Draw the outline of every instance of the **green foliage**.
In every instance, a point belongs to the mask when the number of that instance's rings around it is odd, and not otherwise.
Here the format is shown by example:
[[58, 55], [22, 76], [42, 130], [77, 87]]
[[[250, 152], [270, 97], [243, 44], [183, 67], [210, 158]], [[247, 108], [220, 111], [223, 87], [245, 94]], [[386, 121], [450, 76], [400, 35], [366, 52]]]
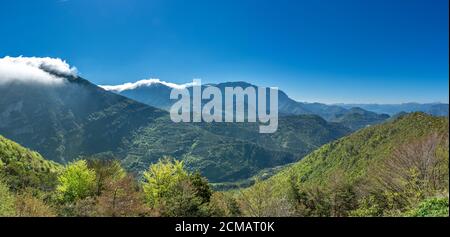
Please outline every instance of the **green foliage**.
[[202, 202], [201, 197], [197, 196], [196, 191], [192, 184], [189, 180], [182, 180], [174, 186], [170, 192], [172, 197], [167, 197], [164, 201], [164, 205], [157, 209], [161, 216], [178, 217], [187, 217], [204, 216], [208, 215], [207, 212], [207, 206], [202, 206]]
[[158, 207], [164, 204], [165, 199], [171, 196], [179, 183], [187, 178], [188, 175], [186, 171], [184, 170], [182, 162], [178, 161], [173, 162], [168, 158], [160, 160], [157, 164], [151, 165], [148, 171], [144, 172], [143, 176], [145, 181], [143, 183], [143, 190], [145, 194], [147, 202], [154, 207]]
[[291, 216], [293, 208], [286, 195], [283, 194], [279, 195], [274, 195], [277, 191], [273, 186], [257, 181], [253, 187], [249, 190], [244, 190], [239, 193], [238, 199], [244, 216], [255, 217], [274, 217]]
[[379, 202], [379, 201], [376, 196], [372, 195], [370, 195], [360, 199], [358, 202], [358, 208], [354, 210], [350, 211], [349, 215], [355, 217], [371, 217], [382, 216], [383, 214], [383, 209], [384, 209]]
[[[135, 178], [125, 172], [118, 160], [106, 155], [91, 157], [83, 157], [91, 160], [80, 160], [70, 163], [65, 168], [59, 168], [58, 173], [54, 173], [58, 185], [47, 186], [52, 189], [37, 189], [29, 182], [25, 183], [21, 178], [27, 180], [28, 176], [16, 177], [5, 171], [10, 168], [11, 160], [10, 149], [3, 149], [2, 153], [10, 156], [2, 156], [0, 164], [1, 174], [10, 180], [16, 180], [18, 182], [0, 183], [0, 216], [88, 216], [208, 216], [213, 215], [210, 206], [211, 197], [213, 193], [206, 178], [202, 177], [199, 173], [190, 173], [184, 169], [182, 161], [173, 161], [167, 158], [152, 166], [144, 177], [146, 181], [141, 187]], [[19, 157], [26, 157], [28, 150], [4, 139], [3, 144], [12, 145], [16, 150], [14, 154]], [[15, 189], [10, 191], [9, 185], [14, 185]], [[16, 183], [23, 184], [20, 188]]]
[[142, 184], [145, 197], [148, 204], [156, 213], [156, 215], [167, 216], [201, 216], [208, 215], [208, 205], [212, 193], [206, 180], [197, 173], [193, 174], [188, 173], [184, 168], [182, 162], [168, 158], [164, 158], [157, 163], [150, 166], [149, 170], [143, 173], [144, 180]]
[[240, 207], [238, 202], [234, 196], [233, 194], [220, 192], [214, 192], [211, 197], [211, 199], [208, 207], [209, 209], [209, 213], [211, 216], [218, 217], [235, 217], [242, 216], [241, 208]]
[[88, 168], [86, 160], [80, 160], [71, 163], [67, 165], [65, 169], [62, 173], [58, 178], [58, 185], [56, 188], [58, 199], [64, 203], [76, 201], [87, 197], [93, 193], [95, 187], [96, 181], [96, 174], [94, 170]]
[[14, 216], [15, 214], [15, 210], [14, 205], [15, 199], [12, 193], [11, 194], [8, 187], [0, 178], [0, 217], [9, 216]]
[[46, 160], [39, 154], [23, 147], [18, 144], [0, 136], [0, 176], [3, 176], [7, 184], [14, 190], [18, 190], [25, 187], [33, 187], [45, 190], [51, 190], [56, 184], [56, 178], [57, 174], [63, 167], [51, 161]]
[[406, 213], [406, 216], [417, 217], [448, 217], [449, 215], [449, 201], [448, 197], [444, 198], [435, 198], [427, 199], [423, 201], [419, 204], [417, 208], [411, 210]]
[[[287, 168], [268, 180], [264, 181], [263, 185], [272, 187], [274, 198], [284, 198], [287, 193], [290, 201], [295, 207], [296, 211], [295, 215], [309, 216], [401, 216], [406, 211], [426, 198], [434, 196], [441, 193], [448, 194], [448, 118], [435, 117], [420, 113], [412, 113], [383, 124], [374, 126], [360, 130], [348, 136], [325, 145], [315, 151], [299, 162]], [[262, 189], [257, 185], [248, 189], [248, 193], [259, 193], [252, 191]], [[338, 173], [340, 178], [335, 178]]]
[[[270, 134], [266, 141], [260, 137], [251, 143], [234, 141], [237, 132], [229, 128], [230, 132], [227, 136], [218, 136], [209, 128], [185, 128], [191, 131], [202, 131], [192, 134], [188, 132], [183, 139], [177, 140], [180, 147], [168, 146], [164, 149], [173, 149], [172, 154], [179, 154], [178, 159], [164, 158], [153, 164], [142, 174], [143, 180], [139, 183], [125, 171], [113, 153], [97, 155], [70, 163], [63, 169], [55, 163], [46, 161], [38, 154], [0, 137], [0, 173], [4, 180], [0, 182], [0, 216], [170, 216], [378, 216], [448, 216], [448, 153], [448, 119], [429, 116], [421, 113], [415, 113], [394, 119], [384, 124], [362, 129], [353, 134], [321, 147], [301, 161], [283, 168], [278, 174], [263, 181], [256, 178], [250, 188], [221, 193], [212, 191], [207, 179], [198, 172], [193, 173], [187, 170], [200, 163], [203, 167], [202, 171], [217, 172], [214, 162], [225, 162], [220, 167], [223, 177], [236, 177], [237, 173], [256, 172], [283, 160], [282, 158], [274, 163], [268, 161], [273, 155], [263, 156], [266, 149], [278, 149], [274, 143], [285, 144], [288, 153], [294, 151], [295, 138], [284, 139]], [[313, 149], [314, 145], [326, 141], [319, 138], [303, 146]], [[218, 145], [218, 153], [205, 149], [209, 143]], [[164, 136], [158, 128], [157, 134], [162, 135], [161, 145], [174, 134]], [[295, 118], [288, 118], [293, 120], [292, 127], [301, 127], [304, 122], [295, 123]], [[242, 131], [242, 136], [249, 140], [251, 131]], [[322, 138], [328, 129], [317, 129]], [[154, 141], [143, 139], [144, 148]], [[219, 160], [209, 161], [203, 158], [217, 156]], [[228, 161], [241, 156], [249, 160]], [[251, 157], [264, 157], [260, 164]], [[288, 134], [289, 127], [282, 127], [283, 134]], [[268, 178], [267, 171], [257, 177]], [[205, 138], [197, 139], [199, 134], [205, 134]], [[189, 155], [185, 156], [185, 148], [189, 150]], [[315, 120], [313, 115], [310, 120], [313, 125]], [[104, 118], [101, 113], [95, 119]], [[262, 145], [268, 148], [260, 149]]]
[[448, 134], [448, 119], [429, 116], [422, 113], [415, 113], [384, 124], [378, 125], [363, 129], [343, 138], [325, 145], [310, 154], [301, 161], [281, 172], [273, 178], [281, 181], [286, 179], [291, 174], [295, 174], [299, 182], [321, 185], [327, 183], [332, 175], [338, 172], [343, 172], [345, 177], [349, 182], [353, 182], [366, 176], [369, 167], [385, 159], [391, 158], [395, 148], [404, 144], [427, 136], [434, 133], [441, 134]]
[[[60, 199], [56, 204], [58, 208], [58, 215], [63, 216], [112, 216], [114, 217], [143, 216], [151, 214], [144, 204], [144, 197], [137, 181], [122, 168], [119, 161], [115, 160], [100, 160], [96, 159], [87, 161], [79, 160], [77, 166], [72, 165], [71, 175], [66, 174], [70, 180], [72, 176], [83, 176], [86, 182], [73, 184], [72, 190], [74, 190], [65, 200]], [[65, 197], [56, 189], [58, 197]], [[78, 193], [77, 195], [73, 195], [72, 193]], [[77, 196], [77, 198], [72, 197]]]
[[202, 203], [209, 203], [212, 195], [212, 191], [210, 187], [207, 179], [201, 176], [202, 175], [198, 172], [194, 172], [196, 173], [190, 175], [190, 180], [197, 196], [200, 197]]
[[121, 165], [119, 160], [99, 159], [91, 159], [87, 158], [88, 167], [93, 170], [94, 170], [96, 175], [95, 188], [96, 195], [100, 195], [103, 190], [111, 183], [117, 182], [126, 177], [126, 172]]

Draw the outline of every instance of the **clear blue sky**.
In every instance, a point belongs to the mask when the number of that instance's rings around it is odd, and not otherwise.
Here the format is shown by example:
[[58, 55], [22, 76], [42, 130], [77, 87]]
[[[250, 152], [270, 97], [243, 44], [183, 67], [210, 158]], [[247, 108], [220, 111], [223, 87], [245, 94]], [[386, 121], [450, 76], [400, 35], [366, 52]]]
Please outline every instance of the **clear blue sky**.
[[46, 56], [63, 58], [78, 68], [82, 76], [98, 84], [117, 84], [152, 77], [179, 83], [191, 81], [193, 77], [202, 78], [204, 82], [236, 81], [243, 80], [266, 86], [278, 86], [294, 98], [302, 101], [334, 103], [344, 102], [363, 103], [371, 102], [392, 103], [413, 101], [420, 102], [447, 102], [449, 97], [449, 61], [448, 0], [306, 0], [276, 1], [212, 0], [197, 1], [143, 0], [4, 0], [0, 2], [0, 56]]

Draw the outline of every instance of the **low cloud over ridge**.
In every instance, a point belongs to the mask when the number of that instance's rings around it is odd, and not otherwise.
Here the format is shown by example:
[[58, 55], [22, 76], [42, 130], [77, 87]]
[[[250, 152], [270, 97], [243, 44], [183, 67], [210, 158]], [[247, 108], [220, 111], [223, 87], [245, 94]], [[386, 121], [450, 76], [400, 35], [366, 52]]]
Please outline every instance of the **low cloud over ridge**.
[[171, 88], [180, 89], [182, 89], [193, 85], [193, 83], [179, 84], [172, 83], [164, 81], [162, 81], [159, 79], [144, 79], [146, 80], [142, 80], [132, 83], [126, 83], [119, 85], [100, 85], [100, 87], [106, 90], [111, 91], [117, 92], [119, 93], [128, 90], [132, 90], [141, 87], [150, 86], [156, 84], [161, 84]]
[[12, 82], [33, 83], [49, 85], [56, 85], [64, 82], [63, 78], [53, 75], [52, 73], [65, 76], [77, 76], [77, 69], [71, 66], [63, 60], [58, 58], [51, 58], [47, 57], [43, 58], [35, 57], [11, 57], [7, 56], [0, 59], [0, 85]]

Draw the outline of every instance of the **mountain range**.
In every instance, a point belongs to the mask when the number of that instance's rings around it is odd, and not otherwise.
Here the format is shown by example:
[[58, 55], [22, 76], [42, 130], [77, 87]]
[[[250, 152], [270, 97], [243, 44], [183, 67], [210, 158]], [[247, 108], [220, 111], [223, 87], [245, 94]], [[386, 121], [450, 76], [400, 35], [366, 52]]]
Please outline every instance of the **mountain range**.
[[[366, 111], [360, 108], [345, 108], [340, 106], [317, 103], [308, 103], [298, 102], [292, 99], [283, 91], [279, 89], [278, 96], [278, 108], [280, 116], [301, 115], [317, 115], [330, 122], [342, 123], [352, 130], [356, 130], [363, 127], [379, 123], [390, 117], [385, 114], [377, 114], [373, 112]], [[186, 87], [192, 93], [192, 85], [178, 85], [171, 83], [163, 82], [156, 79], [150, 79], [121, 85], [109, 86], [100, 86], [105, 89], [157, 108], [169, 111], [172, 105], [177, 101], [170, 99], [170, 93], [173, 88]], [[249, 83], [240, 81], [241, 82], [229, 82], [214, 84], [208, 84], [200, 86], [202, 91], [209, 86], [216, 86], [224, 95], [226, 87], [240, 87], [244, 89], [250, 87], [257, 88], [257, 86]], [[267, 101], [269, 100], [269, 96], [267, 96]], [[257, 99], [256, 104], [259, 104]]]
[[[0, 76], [0, 134], [40, 153], [45, 158], [63, 164], [82, 157], [113, 157], [121, 160], [127, 169], [140, 175], [151, 164], [167, 155], [184, 161], [188, 169], [199, 171], [213, 182], [232, 182], [247, 179], [264, 170], [282, 166], [300, 160], [312, 151], [327, 143], [338, 139], [362, 128], [384, 122], [390, 117], [385, 114], [379, 114], [355, 107], [345, 108], [340, 106], [315, 103], [303, 103], [295, 101], [282, 91], [279, 91], [279, 108], [280, 114], [278, 130], [272, 134], [259, 134], [257, 123], [172, 123], [167, 110], [173, 103], [169, 98], [171, 88], [178, 85], [157, 80], [150, 83], [127, 84], [125, 89], [121, 86], [98, 86], [80, 77], [64, 62], [51, 59], [27, 58], [5, 58], [11, 69], [20, 64], [24, 73], [8, 75], [8, 70]], [[257, 87], [245, 82], [228, 82], [213, 85], [223, 90], [227, 87]], [[191, 85], [184, 85], [191, 89]]]
[[[399, 113], [422, 112], [437, 116], [448, 116], [449, 105], [446, 103], [422, 103], [384, 104], [329, 104], [299, 102], [292, 99], [284, 92], [280, 89], [279, 94], [279, 110], [280, 114], [316, 114], [330, 121], [354, 108], [359, 108], [371, 112], [393, 116]], [[171, 89], [175, 87], [184, 87], [191, 88], [191, 84], [178, 85], [173, 83], [164, 82], [157, 79], [151, 79], [147, 80], [143, 80], [132, 83], [127, 83], [119, 85], [100, 86], [103, 88], [155, 107], [168, 111], [174, 102], [169, 99]], [[220, 88], [223, 94], [225, 87], [234, 87], [239, 86], [244, 88], [249, 87], [256, 87], [256, 85], [241, 81], [242, 82], [229, 82], [214, 84], [208, 84], [201, 86], [204, 88], [207, 86], [215, 86]]]
[[62, 79], [62, 83], [50, 85], [17, 80], [0, 84], [0, 134], [38, 152], [48, 159], [64, 164], [80, 157], [93, 156], [113, 156], [121, 160], [129, 170], [139, 173], [147, 169], [150, 164], [156, 162], [164, 156], [171, 156], [184, 161], [189, 169], [200, 171], [213, 182], [234, 181], [250, 177], [261, 170], [297, 161], [316, 148], [351, 132], [348, 128], [340, 124], [328, 122], [316, 115], [291, 115], [280, 119], [278, 132], [273, 134], [259, 134], [256, 125], [248, 126], [241, 124], [178, 124], [171, 121], [167, 112], [105, 90], [78, 76], [63, 74], [41, 67], [40, 69], [53, 76]]
[[377, 113], [383, 113], [392, 116], [399, 113], [422, 112], [430, 114], [436, 116], [449, 116], [449, 104], [445, 103], [426, 103], [422, 104], [418, 103], [404, 103], [402, 104], [336, 104], [339, 106], [346, 108], [358, 107], [363, 109]]

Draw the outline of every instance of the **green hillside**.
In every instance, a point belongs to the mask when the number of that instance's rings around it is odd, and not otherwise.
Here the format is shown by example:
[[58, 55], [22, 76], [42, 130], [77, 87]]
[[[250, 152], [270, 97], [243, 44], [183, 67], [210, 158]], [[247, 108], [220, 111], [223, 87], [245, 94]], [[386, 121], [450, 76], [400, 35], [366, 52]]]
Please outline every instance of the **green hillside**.
[[334, 123], [330, 123], [317, 115], [291, 115], [279, 117], [278, 129], [275, 133], [269, 134], [259, 134], [259, 123], [204, 123], [198, 124], [203, 128], [214, 134], [252, 142], [266, 148], [277, 150], [281, 150], [294, 153], [298, 156], [302, 157], [322, 145], [351, 133], [351, 130], [342, 125]]
[[120, 157], [124, 157], [123, 163], [129, 169], [136, 172], [143, 171], [152, 163], [164, 156], [170, 156], [184, 161], [187, 167], [192, 170], [198, 170], [212, 182], [236, 181], [248, 178], [267, 168], [271, 168], [297, 161], [316, 148], [328, 142], [348, 134], [349, 130], [339, 125], [331, 124], [317, 116], [307, 115], [300, 115], [280, 119], [278, 132], [271, 134], [259, 134], [257, 124], [228, 124], [224, 123], [214, 124], [176, 124], [165, 118], [161, 118], [148, 125], [136, 131], [130, 139], [125, 139], [118, 153]]
[[309, 155], [301, 162], [293, 166], [290, 172], [294, 172], [304, 182], [313, 182], [322, 183], [333, 173], [338, 170], [344, 171], [347, 177], [352, 180], [356, 180], [366, 174], [367, 169], [377, 161], [390, 158], [394, 149], [399, 146], [406, 143], [434, 133], [444, 134], [448, 132], [448, 119], [434, 117], [420, 113], [415, 113], [407, 115], [389, 123], [371, 127], [357, 132], [341, 139], [326, 145]]
[[[391, 198], [394, 205], [400, 205], [399, 202], [404, 201], [409, 205], [415, 205], [427, 197], [431, 198], [435, 195], [448, 197], [448, 135], [449, 123], [447, 118], [429, 116], [423, 113], [412, 113], [398, 118], [392, 121], [360, 130], [348, 136], [323, 146], [295, 164], [290, 166], [273, 177], [252, 187], [245, 191], [248, 195], [257, 193], [258, 190], [270, 188], [273, 198], [280, 198], [295, 199], [305, 195], [323, 197], [318, 199], [323, 200], [339, 194], [335, 187], [343, 188], [348, 199], [342, 202], [353, 206], [346, 211], [345, 215], [358, 214], [357, 210], [362, 207], [361, 201], [366, 201], [366, 208], [377, 202], [368, 200], [372, 198]], [[426, 182], [428, 188], [424, 191], [417, 191], [416, 186], [425, 185]], [[319, 213], [310, 211], [308, 215], [333, 215], [333, 213]], [[387, 215], [378, 211], [373, 213], [364, 213], [361, 215]], [[397, 208], [405, 212], [410, 206], [398, 206], [390, 209]], [[404, 193], [406, 188], [400, 186], [404, 184], [408, 185], [408, 194]], [[333, 205], [329, 203], [319, 205], [316, 200], [315, 207], [319, 206]], [[417, 202], [410, 200], [410, 197], [417, 197]], [[407, 172], [412, 172], [411, 176], [406, 177], [405, 173], [410, 174]], [[389, 213], [393, 215], [402, 215], [398, 213]], [[417, 174], [413, 172], [418, 167]], [[428, 185], [431, 181], [434, 185]], [[295, 201], [294, 206], [299, 205]], [[306, 215], [304, 211], [300, 215]], [[403, 183], [398, 185], [399, 180]], [[324, 209], [333, 210], [329, 207]], [[394, 195], [389, 197], [383, 195]]]
[[54, 162], [46, 160], [38, 153], [25, 148], [20, 145], [1, 136], [0, 137], [0, 177], [6, 181], [9, 185], [15, 189], [19, 189], [25, 187], [32, 187], [44, 189], [47, 189], [56, 182], [56, 175], [61, 170], [62, 166]]

